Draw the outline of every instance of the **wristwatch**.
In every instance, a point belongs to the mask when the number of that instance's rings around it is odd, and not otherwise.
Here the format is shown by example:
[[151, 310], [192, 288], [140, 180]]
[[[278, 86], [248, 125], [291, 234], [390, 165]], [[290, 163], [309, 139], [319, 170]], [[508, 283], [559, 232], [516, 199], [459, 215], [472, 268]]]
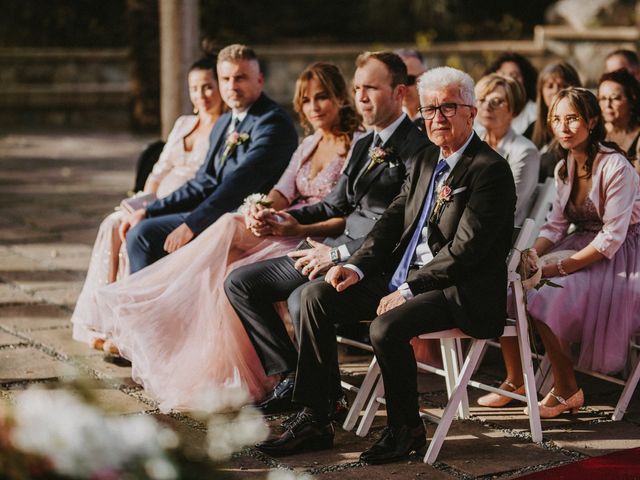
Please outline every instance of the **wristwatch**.
[[330, 251], [330, 259], [334, 264], [338, 264], [341, 260], [341, 256], [338, 248], [337, 247], [333, 247]]

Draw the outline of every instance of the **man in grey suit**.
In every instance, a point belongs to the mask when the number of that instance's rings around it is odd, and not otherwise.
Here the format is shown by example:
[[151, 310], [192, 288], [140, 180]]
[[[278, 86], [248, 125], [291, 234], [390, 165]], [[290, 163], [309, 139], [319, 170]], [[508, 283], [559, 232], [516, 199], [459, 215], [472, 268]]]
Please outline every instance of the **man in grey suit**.
[[[402, 103], [406, 87], [406, 67], [398, 56], [390, 52], [368, 52], [358, 56], [354, 82], [356, 104], [366, 123], [374, 129], [355, 144], [347, 167], [337, 184], [323, 201], [297, 210], [289, 210], [286, 220], [296, 222], [302, 226], [335, 217], [346, 217], [346, 227], [343, 235], [335, 239], [328, 239], [323, 243], [313, 243], [312, 247], [286, 256], [238, 268], [229, 274], [225, 282], [225, 290], [230, 301], [242, 321], [268, 375], [280, 374], [283, 380], [259, 406], [264, 413], [275, 413], [291, 408], [292, 382], [297, 360], [297, 351], [272, 303], [290, 298], [290, 314], [295, 325], [298, 310], [297, 301], [299, 288], [315, 277], [320, 276], [335, 264], [345, 261], [361, 245], [364, 238], [397, 194], [411, 167], [411, 157], [429, 142], [402, 111]], [[341, 393], [338, 376], [332, 397], [334, 402]]]

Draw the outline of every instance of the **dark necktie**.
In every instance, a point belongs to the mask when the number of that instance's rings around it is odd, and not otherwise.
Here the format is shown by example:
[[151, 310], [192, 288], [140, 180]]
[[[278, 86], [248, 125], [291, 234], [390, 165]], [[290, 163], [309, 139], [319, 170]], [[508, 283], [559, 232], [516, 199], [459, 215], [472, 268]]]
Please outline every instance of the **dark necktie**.
[[433, 207], [433, 201], [435, 197], [435, 187], [440, 177], [450, 168], [445, 160], [440, 160], [437, 165], [432, 176], [419, 219], [410, 241], [396, 270], [389, 284], [389, 290], [393, 293], [400, 285], [406, 281], [411, 263], [425, 224]]
[[238, 117], [233, 116], [229, 126], [227, 130], [227, 135], [225, 136], [225, 140], [222, 149], [218, 151], [217, 160], [217, 164], [221, 169], [226, 159], [233, 147], [228, 143], [233, 134], [236, 130], [239, 123]]

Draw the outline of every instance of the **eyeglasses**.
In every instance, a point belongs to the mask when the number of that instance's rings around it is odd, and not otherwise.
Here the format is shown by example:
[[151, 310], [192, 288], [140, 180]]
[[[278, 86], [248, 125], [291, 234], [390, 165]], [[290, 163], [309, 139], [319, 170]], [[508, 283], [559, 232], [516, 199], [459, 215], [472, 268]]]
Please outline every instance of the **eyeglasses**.
[[477, 99], [478, 106], [484, 106], [489, 109], [493, 110], [501, 108], [502, 106], [506, 104], [506, 99], [498, 97], [493, 97], [489, 99], [485, 98]]
[[415, 75], [407, 75], [407, 80], [406, 84], [407, 86], [411, 86], [415, 85], [417, 80], [417, 76]]
[[557, 116], [552, 118], [550, 123], [552, 128], [557, 130], [561, 128], [566, 125], [572, 130], [577, 130], [581, 123], [581, 117], [577, 115], [569, 115], [562, 118]]
[[440, 111], [443, 116], [449, 118], [455, 116], [457, 111], [457, 106], [473, 108], [473, 105], [454, 103], [450, 103], [444, 103], [438, 106], [434, 106], [432, 105], [419, 108], [420, 115], [426, 120], [430, 120], [434, 119], [438, 110]]
[[614, 104], [618, 104], [622, 102], [623, 98], [622, 96], [616, 95], [618, 96], [602, 97], [598, 97], [598, 102], [602, 104], [606, 104], [609, 103]]

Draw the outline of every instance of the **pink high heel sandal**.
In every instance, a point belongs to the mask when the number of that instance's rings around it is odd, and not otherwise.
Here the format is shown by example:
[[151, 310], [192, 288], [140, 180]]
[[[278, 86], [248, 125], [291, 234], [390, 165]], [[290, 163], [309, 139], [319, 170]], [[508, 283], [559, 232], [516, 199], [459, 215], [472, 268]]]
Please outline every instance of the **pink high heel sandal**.
[[[477, 400], [478, 405], [486, 407], [497, 408], [503, 407], [510, 403], [513, 399], [507, 396], [502, 395], [495, 393], [489, 393], [482, 396]], [[503, 384], [511, 388], [510, 392], [521, 395], [524, 395], [525, 391], [525, 387], [524, 384], [519, 387], [510, 382], [505, 380]]]
[[[538, 402], [540, 417], [543, 418], [553, 418], [557, 417], [566, 411], [570, 411], [573, 414], [577, 413], [584, 404], [584, 397], [583, 390], [580, 389], [570, 397], [566, 399], [554, 393], [553, 388], [542, 401]], [[558, 404], [554, 406], [547, 406], [542, 403], [551, 397], [555, 398]], [[528, 406], [524, 410], [525, 414], [528, 415]]]

